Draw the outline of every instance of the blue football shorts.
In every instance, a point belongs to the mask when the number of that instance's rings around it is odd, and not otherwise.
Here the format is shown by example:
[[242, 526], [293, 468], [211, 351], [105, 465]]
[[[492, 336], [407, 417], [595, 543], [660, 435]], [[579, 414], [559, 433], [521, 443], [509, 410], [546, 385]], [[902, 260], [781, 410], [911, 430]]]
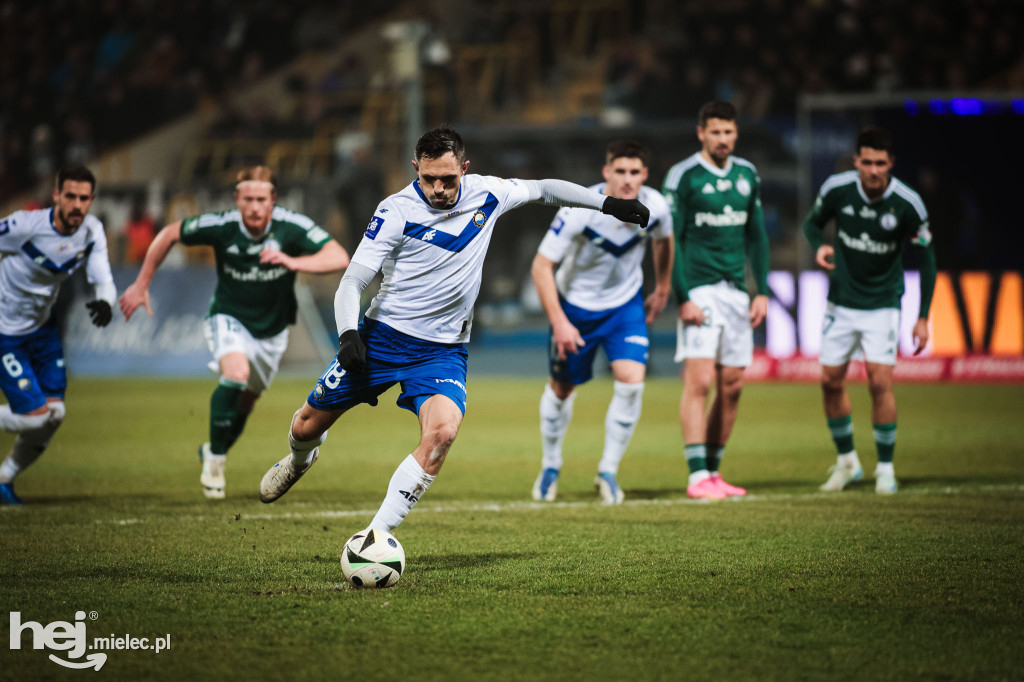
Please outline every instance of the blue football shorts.
[[617, 360], [632, 360], [647, 365], [649, 344], [642, 294], [638, 291], [635, 297], [619, 307], [603, 311], [592, 311], [574, 306], [560, 297], [561, 306], [568, 319], [579, 331], [586, 345], [575, 354], [568, 354], [565, 360], [560, 360], [549, 329], [549, 374], [555, 381], [580, 385], [593, 378], [593, 363], [598, 348], [603, 347], [609, 362]]
[[0, 335], [0, 387], [15, 414], [26, 414], [45, 405], [47, 398], [64, 398], [67, 382], [62, 345], [56, 320], [52, 318], [36, 331], [23, 335]]
[[367, 369], [361, 374], [348, 373], [340, 367], [335, 359], [319, 379], [307, 399], [308, 405], [321, 410], [348, 409], [362, 402], [376, 406], [378, 397], [396, 383], [400, 383], [403, 390], [395, 404], [417, 414], [425, 401], [434, 395], [444, 395], [451, 399], [465, 415], [467, 396], [466, 384], [468, 353], [463, 344], [445, 344], [426, 341], [400, 332], [381, 322], [366, 317], [359, 327], [359, 333], [367, 349]]

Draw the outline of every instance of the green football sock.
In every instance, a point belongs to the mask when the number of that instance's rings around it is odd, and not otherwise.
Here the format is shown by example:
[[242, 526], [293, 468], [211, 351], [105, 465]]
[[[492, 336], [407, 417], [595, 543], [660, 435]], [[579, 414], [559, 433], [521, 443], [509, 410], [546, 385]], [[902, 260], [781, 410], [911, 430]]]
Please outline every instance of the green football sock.
[[854, 450], [852, 417], [848, 415], [840, 417], [826, 419], [828, 426], [837, 449], [838, 455], [846, 454]]
[[219, 384], [212, 394], [210, 404], [210, 446], [212, 454], [226, 454], [229, 447], [238, 436], [232, 437], [235, 428], [235, 424], [241, 412], [241, 397], [246, 385], [242, 383], [221, 378]]
[[710, 444], [706, 444], [706, 467], [709, 472], [713, 474], [717, 472], [720, 466], [722, 457], [724, 452], [724, 445]]
[[876, 444], [878, 460], [881, 463], [890, 463], [893, 461], [897, 430], [897, 422], [883, 424], [873, 424], [873, 432]]
[[689, 469], [691, 474], [707, 469], [706, 456], [706, 448], [704, 443], [694, 444], [685, 445], [684, 451]]
[[243, 431], [248, 418], [251, 412], [244, 412], [240, 410], [237, 416], [233, 421], [226, 448], [230, 449], [240, 436]]

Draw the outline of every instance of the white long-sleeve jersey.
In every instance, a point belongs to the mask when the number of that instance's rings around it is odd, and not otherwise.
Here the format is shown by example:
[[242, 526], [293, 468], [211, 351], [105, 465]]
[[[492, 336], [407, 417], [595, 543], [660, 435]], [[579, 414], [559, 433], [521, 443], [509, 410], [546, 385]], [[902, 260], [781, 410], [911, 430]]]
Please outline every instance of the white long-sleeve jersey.
[[18, 211], [0, 221], [0, 333], [7, 335], [24, 335], [39, 329], [49, 318], [61, 284], [84, 264], [88, 280], [93, 285], [96, 295], [114, 306], [116, 295], [108, 254], [107, 242], [102, 223], [92, 215], [87, 215], [79, 228], [71, 235], [60, 235], [53, 223], [53, 208], [29, 211]]
[[[591, 311], [609, 310], [623, 305], [640, 291], [643, 281], [642, 263], [648, 239], [663, 239], [673, 237], [673, 223], [667, 200], [656, 190], [643, 185], [637, 198], [651, 210], [648, 228], [623, 222], [613, 216], [585, 208], [562, 208], [556, 215], [538, 249], [539, 254], [560, 265], [556, 274], [556, 282], [559, 292], [570, 304]], [[600, 183], [590, 188], [602, 193], [606, 184]]]

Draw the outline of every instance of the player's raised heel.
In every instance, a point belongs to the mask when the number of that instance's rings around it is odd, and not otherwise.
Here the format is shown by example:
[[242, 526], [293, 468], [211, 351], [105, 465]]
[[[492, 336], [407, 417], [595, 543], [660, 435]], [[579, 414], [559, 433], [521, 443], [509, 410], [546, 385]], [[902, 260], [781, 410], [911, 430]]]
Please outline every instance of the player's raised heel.
[[621, 504], [624, 499], [624, 494], [617, 482], [615, 474], [608, 472], [601, 472], [595, 477], [594, 481], [602, 500], [602, 505], [614, 505]]
[[0, 505], [23, 505], [24, 503], [13, 490], [13, 483], [9, 482], [0, 484]]
[[891, 495], [897, 492], [899, 485], [893, 473], [876, 473], [876, 485], [875, 490], [877, 494]]
[[551, 468], [545, 468], [538, 476], [534, 484], [532, 491], [532, 499], [539, 501], [554, 501], [557, 494], [557, 481], [559, 474], [559, 469]]
[[730, 484], [724, 481], [720, 474], [716, 473], [710, 477], [718, 487], [721, 490], [729, 497], [741, 497], [747, 495], [747, 490], [741, 487]]
[[826, 492], [835, 492], [842, 491], [848, 484], [863, 480], [863, 471], [862, 467], [858, 465], [852, 468], [836, 465], [829, 469], [830, 475], [827, 481], [819, 487], [819, 490]]
[[226, 480], [225, 475], [225, 456], [214, 456], [210, 448], [210, 443], [206, 442], [199, 447], [199, 458], [202, 464], [202, 470], [200, 480], [203, 490], [204, 496], [209, 499], [223, 499], [225, 495]]
[[294, 467], [291, 454], [287, 455], [267, 471], [260, 483], [259, 496], [260, 502], [269, 503], [274, 501], [286, 493], [312, 466], [318, 460], [318, 448], [314, 448], [309, 462], [303, 467]]

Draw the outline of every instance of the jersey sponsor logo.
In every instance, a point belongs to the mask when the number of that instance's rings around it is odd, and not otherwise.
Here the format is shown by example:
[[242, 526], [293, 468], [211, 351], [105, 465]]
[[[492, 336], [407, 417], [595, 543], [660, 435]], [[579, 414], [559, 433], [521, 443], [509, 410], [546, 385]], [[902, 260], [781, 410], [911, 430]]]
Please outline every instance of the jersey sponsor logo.
[[705, 225], [716, 227], [737, 226], [746, 224], [747, 220], [747, 211], [735, 211], [729, 206], [725, 206], [722, 213], [702, 212], [695, 213], [695, 223], [698, 228]]
[[859, 237], [855, 237], [839, 229], [838, 234], [846, 247], [859, 252], [882, 255], [894, 252], [898, 249], [898, 243], [893, 241], [887, 242], [874, 241], [866, 232], [862, 232]]
[[731, 180], [726, 178], [716, 180], [716, 187], [720, 192], [724, 192], [728, 191], [732, 188], [733, 184]]
[[741, 176], [736, 183], [736, 190], [743, 196], [750, 196], [752, 189], [751, 183], [745, 178]]
[[274, 281], [288, 274], [287, 268], [279, 267], [268, 269], [261, 269], [257, 266], [253, 266], [247, 271], [243, 271], [236, 269], [229, 265], [225, 264], [224, 269], [224, 273], [230, 276], [233, 280], [241, 282], [267, 282]]
[[860, 217], [866, 219], [873, 219], [877, 217], [877, 213], [872, 209], [866, 206], [863, 206], [860, 211]]
[[366, 230], [365, 235], [368, 239], [374, 240], [385, 220], [374, 215], [370, 220]]
[[896, 216], [892, 213], [886, 213], [881, 218], [879, 222], [882, 228], [888, 231], [892, 231], [897, 227], [898, 223]]
[[702, 189], [702, 194], [714, 194], [716, 190], [710, 183], [705, 183]]
[[855, 216], [855, 211], [852, 205], [847, 205], [841, 209], [841, 213], [845, 215], [851, 216]]
[[436, 229], [432, 229], [423, 235], [422, 239], [425, 241], [432, 241], [436, 235]]

